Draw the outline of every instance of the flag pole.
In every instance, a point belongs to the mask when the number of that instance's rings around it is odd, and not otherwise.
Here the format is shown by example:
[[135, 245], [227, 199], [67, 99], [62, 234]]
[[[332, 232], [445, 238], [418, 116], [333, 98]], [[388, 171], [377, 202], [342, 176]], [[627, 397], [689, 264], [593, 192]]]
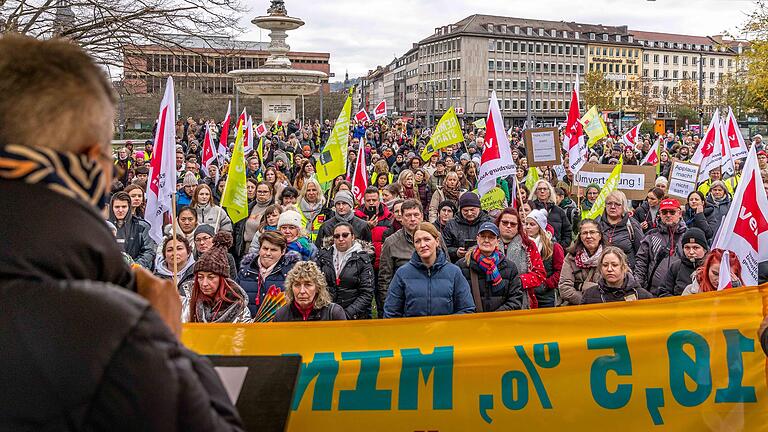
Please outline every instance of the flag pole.
[[216, 221], [214, 227], [215, 233], [217, 233], [219, 229], [219, 224], [220, 220], [221, 212], [224, 211], [222, 207], [219, 207], [219, 211], [217, 212], [217, 216]]
[[[175, 229], [177, 225], [176, 216], [176, 202], [175, 197], [171, 196], [172, 204], [171, 225], [172, 227], [171, 231], [172, 235], [173, 249], [175, 255], [177, 245], [176, 233]], [[178, 278], [177, 274], [178, 270], [178, 264], [176, 259], [174, 259], [173, 270], [173, 280], [174, 286], [178, 287]]]

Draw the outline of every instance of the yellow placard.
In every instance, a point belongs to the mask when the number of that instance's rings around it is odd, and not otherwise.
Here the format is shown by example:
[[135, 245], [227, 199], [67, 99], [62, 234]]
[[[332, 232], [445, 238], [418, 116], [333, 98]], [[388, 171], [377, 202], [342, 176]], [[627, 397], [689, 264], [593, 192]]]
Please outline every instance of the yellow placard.
[[506, 196], [504, 192], [500, 187], [496, 186], [489, 191], [480, 198], [482, 210], [488, 211], [493, 210], [498, 210], [506, 208], [507, 204], [506, 200]]
[[253, 324], [246, 325], [194, 324], [184, 327], [183, 340], [192, 350], [205, 354], [232, 355], [300, 354], [304, 358], [288, 429], [292, 431], [460, 431], [511, 430], [556, 431], [569, 430], [676, 431], [767, 430], [766, 360], [756, 335], [768, 296], [768, 285], [692, 296], [599, 305], [456, 316], [386, 320]]

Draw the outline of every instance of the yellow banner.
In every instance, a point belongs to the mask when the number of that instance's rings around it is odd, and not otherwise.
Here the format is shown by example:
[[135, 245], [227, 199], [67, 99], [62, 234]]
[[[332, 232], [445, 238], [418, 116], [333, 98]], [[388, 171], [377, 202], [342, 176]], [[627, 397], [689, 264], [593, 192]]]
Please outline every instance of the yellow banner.
[[480, 198], [482, 210], [490, 211], [491, 210], [502, 210], [507, 207], [506, 196], [504, 192], [500, 187], [497, 186], [493, 188]]
[[452, 105], [441, 118], [432, 134], [428, 143], [421, 152], [421, 156], [424, 161], [428, 161], [436, 151], [454, 144], [460, 143], [464, 141], [463, 133]]
[[768, 285], [691, 296], [602, 305], [441, 317], [341, 322], [279, 323], [242, 325], [186, 324], [182, 339], [191, 349], [204, 354], [235, 355], [301, 354], [303, 362], [289, 425], [290, 431], [478, 431], [482, 430], [581, 431], [619, 430], [623, 432], [658, 430], [683, 431], [766, 430], [768, 426], [766, 359], [755, 333], [765, 314]]
[[593, 147], [595, 143], [609, 134], [606, 126], [602, 119], [602, 118], [595, 105], [590, 108], [579, 121], [584, 126], [584, 131], [589, 137], [587, 144], [589, 148]]

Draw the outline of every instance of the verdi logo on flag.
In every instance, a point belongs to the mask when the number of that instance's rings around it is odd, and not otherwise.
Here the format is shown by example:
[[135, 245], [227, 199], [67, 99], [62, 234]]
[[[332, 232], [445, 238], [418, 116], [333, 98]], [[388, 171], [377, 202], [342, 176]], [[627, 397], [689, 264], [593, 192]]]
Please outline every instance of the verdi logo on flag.
[[569, 160], [569, 167], [572, 173], [577, 174], [586, 162], [588, 149], [583, 136], [583, 125], [578, 121], [581, 117], [579, 110], [579, 79], [577, 74], [573, 89], [567, 117], [566, 126], [563, 132], [563, 148], [567, 151]]
[[640, 130], [642, 122], [637, 125], [624, 134], [621, 139], [626, 147], [630, 147], [637, 148], [641, 142], [640, 137]]
[[428, 143], [421, 152], [421, 156], [424, 161], [428, 161], [435, 152], [441, 149], [457, 143], [463, 142], [464, 139], [460, 125], [453, 106], [451, 106], [441, 118], [438, 123]]
[[481, 160], [478, 177], [478, 191], [481, 197], [491, 190], [496, 184], [496, 179], [502, 177], [516, 174], [516, 164], [512, 158], [510, 145], [504, 129], [503, 120], [500, 111], [496, 94], [494, 90], [490, 99], [486, 133], [481, 156]]
[[365, 191], [368, 186], [366, 165], [364, 149], [364, 145], [360, 144], [359, 147], [353, 177], [353, 186], [352, 191], [355, 198], [360, 203], [364, 202], [364, 197]]
[[350, 88], [350, 94], [347, 98], [334, 126], [331, 134], [316, 163], [316, 167], [317, 179], [324, 187], [331, 182], [337, 177], [345, 174], [347, 170], [346, 163], [346, 158], [349, 136], [349, 130], [352, 100]]
[[248, 216], [247, 188], [246, 183], [246, 167], [244, 153], [244, 133], [245, 123], [240, 123], [238, 128], [233, 152], [224, 191], [222, 195], [221, 206], [225, 208], [233, 223], [240, 221]]
[[377, 120], [382, 117], [385, 117], [387, 113], [387, 107], [386, 100], [382, 100], [375, 108], [374, 111], [374, 119]]
[[700, 144], [696, 149], [691, 159], [691, 163], [696, 164], [700, 166], [699, 175], [697, 181], [702, 182], [709, 178], [709, 173], [712, 169], [720, 167], [722, 155], [721, 154], [721, 129], [719, 125], [719, 109], [716, 109], [713, 115], [709, 126]]
[[725, 121], [725, 125], [723, 131], [723, 138], [729, 145], [732, 158], [735, 159], [745, 158], [747, 156], [748, 150], [732, 109], [729, 106], [729, 111]]
[[579, 121], [583, 126], [584, 132], [588, 135], [589, 139], [587, 143], [588, 148], [592, 147], [601, 139], [608, 136], [608, 130], [596, 106], [592, 106]]
[[601, 190], [591, 209], [587, 211], [586, 210], [582, 212], [582, 219], [595, 219], [600, 216], [601, 216], [605, 208], [605, 204], [607, 196], [609, 193], [617, 189], [618, 183], [620, 179], [621, 171], [623, 164], [623, 154], [620, 158], [619, 162], [608, 177], [604, 186]]
[[472, 123], [474, 127], [478, 129], [482, 129], [486, 128], [486, 119], [482, 118], [477, 120]]
[[152, 156], [149, 174], [149, 181], [147, 189], [147, 202], [145, 214], [145, 218], [150, 225], [149, 236], [158, 243], [162, 242], [163, 234], [163, 215], [171, 211], [176, 191], [176, 179], [177, 173], [175, 159], [175, 96], [173, 78], [168, 76], [165, 92], [161, 105], [157, 124], [158, 128], [154, 143], [154, 152]]

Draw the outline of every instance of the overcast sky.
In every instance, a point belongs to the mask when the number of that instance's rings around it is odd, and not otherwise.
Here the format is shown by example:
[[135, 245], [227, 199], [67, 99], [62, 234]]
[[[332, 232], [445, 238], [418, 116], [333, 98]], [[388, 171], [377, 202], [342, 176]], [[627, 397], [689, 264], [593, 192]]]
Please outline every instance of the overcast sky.
[[[527, 1], [513, 0], [457, 0], [449, 1], [427, 0], [285, 0], [289, 15], [304, 19], [305, 27], [289, 32], [287, 41], [293, 51], [330, 52], [331, 72], [336, 74], [330, 81], [341, 81], [347, 69], [351, 77], [361, 76], [378, 65], [388, 64], [394, 57], [404, 54], [412, 44], [432, 34], [434, 28], [456, 22], [470, 15], [477, 13], [535, 19], [572, 21], [593, 24], [628, 25], [630, 29], [698, 35], [714, 35], [728, 31], [737, 35], [749, 12], [754, 9], [754, 0], [550, 0]], [[249, 30], [241, 39], [268, 41], [268, 31], [260, 31], [249, 21], [256, 16], [265, 15], [269, 0], [243, 0], [250, 10], [243, 19], [243, 26]]]

